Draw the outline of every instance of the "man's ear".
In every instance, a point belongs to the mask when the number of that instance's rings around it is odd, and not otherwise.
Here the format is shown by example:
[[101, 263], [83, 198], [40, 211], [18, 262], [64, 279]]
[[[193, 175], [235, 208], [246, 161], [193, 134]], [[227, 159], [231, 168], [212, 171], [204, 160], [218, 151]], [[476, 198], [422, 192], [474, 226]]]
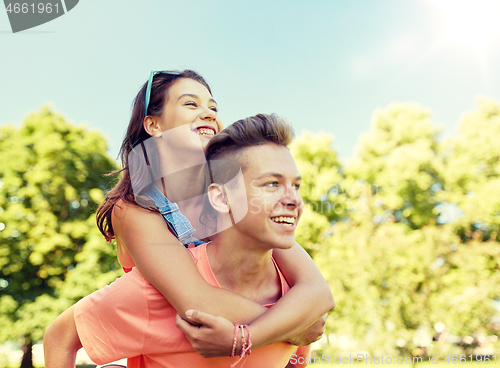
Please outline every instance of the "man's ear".
[[207, 193], [210, 203], [214, 210], [220, 213], [226, 213], [226, 214], [230, 212], [230, 206], [225, 193], [223, 186], [219, 184], [213, 183], [209, 186]]
[[161, 133], [161, 129], [160, 129], [158, 121], [153, 117], [148, 115], [144, 118], [143, 122], [143, 126], [145, 130], [150, 136], [154, 136]]

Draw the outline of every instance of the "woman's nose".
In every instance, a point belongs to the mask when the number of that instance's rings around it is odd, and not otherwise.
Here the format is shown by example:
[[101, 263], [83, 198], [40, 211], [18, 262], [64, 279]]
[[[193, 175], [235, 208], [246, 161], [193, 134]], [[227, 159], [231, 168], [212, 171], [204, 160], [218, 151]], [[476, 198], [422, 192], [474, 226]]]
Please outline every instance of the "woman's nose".
[[217, 116], [217, 112], [209, 108], [206, 108], [202, 113], [202, 114], [201, 118], [204, 120], [215, 120]]

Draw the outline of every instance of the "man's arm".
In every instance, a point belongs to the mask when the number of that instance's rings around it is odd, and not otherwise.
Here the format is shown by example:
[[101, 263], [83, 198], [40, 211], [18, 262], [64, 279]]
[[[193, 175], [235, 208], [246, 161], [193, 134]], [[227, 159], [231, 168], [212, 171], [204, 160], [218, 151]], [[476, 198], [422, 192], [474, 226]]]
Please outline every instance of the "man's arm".
[[74, 305], [60, 315], [47, 329], [44, 336], [43, 343], [45, 364], [45, 368], [62, 368], [75, 367], [75, 363], [77, 351], [82, 347], [77, 331], [74, 319]]
[[[274, 250], [273, 255], [280, 269], [291, 288], [268, 312], [262, 315], [251, 323], [252, 334], [257, 337], [256, 341], [276, 342], [281, 341], [287, 341], [296, 345], [307, 345], [311, 343], [311, 334], [320, 327], [323, 331], [324, 322], [319, 321], [324, 314], [334, 309], [335, 303], [330, 289], [326, 281], [309, 255], [299, 244], [295, 244], [290, 250]], [[266, 328], [271, 322], [273, 325], [273, 329]], [[262, 346], [257, 344], [256, 348]]]

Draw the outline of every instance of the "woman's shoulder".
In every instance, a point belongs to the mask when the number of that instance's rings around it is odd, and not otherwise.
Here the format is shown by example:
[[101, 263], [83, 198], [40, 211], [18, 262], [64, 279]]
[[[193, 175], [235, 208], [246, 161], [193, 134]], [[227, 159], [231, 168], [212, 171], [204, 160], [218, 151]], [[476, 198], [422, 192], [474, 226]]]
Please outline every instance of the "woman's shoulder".
[[116, 202], [113, 208], [112, 213], [113, 220], [118, 220], [123, 219], [129, 216], [141, 216], [139, 217], [146, 216], [148, 217], [153, 216], [157, 216], [157, 212], [152, 211], [137, 204], [126, 200], [122, 198]]
[[158, 212], [150, 210], [139, 205], [123, 199], [119, 199], [115, 204], [112, 211], [111, 218], [115, 231], [125, 226], [127, 227], [133, 225], [135, 227], [145, 223], [151, 222], [162, 221], [161, 216], [158, 216]]
[[137, 204], [121, 199], [115, 203], [112, 213], [112, 218], [113, 228], [117, 237], [120, 238], [122, 234], [132, 231], [142, 234], [152, 231], [159, 232], [157, 231], [170, 233], [163, 217], [158, 211], [148, 209]]
[[136, 247], [143, 244], [178, 243], [178, 241], [171, 233], [163, 218], [159, 212], [149, 210], [138, 205], [120, 199], [113, 208], [112, 219], [114, 232], [117, 242], [121, 242], [130, 253]]

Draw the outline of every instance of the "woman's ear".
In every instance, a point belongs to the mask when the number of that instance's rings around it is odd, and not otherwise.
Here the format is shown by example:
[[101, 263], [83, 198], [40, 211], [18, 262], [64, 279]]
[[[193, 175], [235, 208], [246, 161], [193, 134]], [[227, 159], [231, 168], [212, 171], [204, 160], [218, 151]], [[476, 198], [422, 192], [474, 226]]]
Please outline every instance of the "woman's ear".
[[219, 184], [213, 183], [209, 186], [207, 194], [211, 205], [217, 213], [224, 213], [226, 214], [230, 212], [230, 208], [229, 203], [226, 196], [223, 187]]
[[160, 129], [158, 121], [153, 117], [148, 115], [144, 118], [143, 122], [143, 126], [145, 130], [150, 136], [154, 136], [161, 133], [161, 129]]

